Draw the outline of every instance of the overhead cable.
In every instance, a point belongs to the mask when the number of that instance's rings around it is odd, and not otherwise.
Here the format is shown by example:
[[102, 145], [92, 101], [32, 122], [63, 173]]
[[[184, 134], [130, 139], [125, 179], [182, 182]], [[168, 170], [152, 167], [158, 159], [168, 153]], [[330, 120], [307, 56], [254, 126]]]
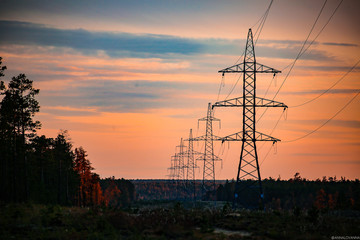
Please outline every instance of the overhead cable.
[[333, 119], [345, 109], [360, 93], [360, 91], [358, 91], [343, 107], [330, 118], [327, 120], [322, 124], [310, 132], [302, 136], [295, 139], [284, 141], [283, 142], [285, 143], [294, 142], [302, 139], [314, 133], [320, 129]]
[[[341, 0], [331, 15], [328, 19], [326, 23], [324, 24], [322, 28], [315, 37], [304, 50], [305, 51], [302, 51], [299, 57], [300, 57], [306, 52], [319, 36], [323, 31], [330, 21], [335, 14], [338, 9], [342, 3], [344, 1], [342, 0]], [[290, 63], [290, 64], [283, 68], [282, 71], [283, 71], [291, 65], [293, 63]]]
[[355, 69], [355, 68], [360, 62], [360, 58], [355, 64], [355, 65], [350, 68], [344, 75], [331, 86], [323, 92], [317, 96], [312, 99], [309, 100], [301, 104], [296, 105], [292, 106], [288, 106], [291, 108], [294, 108], [302, 106], [307, 104], [317, 99], [328, 92], [341, 81], [351, 72]]
[[297, 56], [292, 64], [290, 69], [287, 74], [280, 86], [279, 88], [272, 99], [273, 100], [275, 99], [281, 89], [291, 72], [296, 62], [300, 57], [305, 46], [316, 24], [319, 19], [320, 16], [327, 2], [327, 0], [325, 0], [323, 5], [312, 27], [300, 50]]
[[262, 20], [258, 28], [255, 33], [255, 37], [256, 35], [258, 30], [260, 29], [260, 30], [255, 41], [255, 46], [258, 40], [262, 30], [265, 23], [270, 10], [271, 6], [273, 2], [273, 0], [271, 0], [271, 1], [264, 15], [263, 16]]
[[[313, 24], [311, 29], [300, 50], [298, 54], [291, 65], [291, 67], [284, 79], [279, 88], [273, 97], [272, 100], [274, 100], [278, 94], [291, 72], [296, 62], [300, 57], [303, 50], [314, 28], [325, 6], [327, 2], [327, 0], [325, 0], [323, 5], [322, 6], [314, 23]], [[265, 109], [265, 110], [262, 114], [258, 119], [257, 122], [262, 118], [267, 111], [267, 109]]]
[[[254, 35], [255, 37], [257, 34], [257, 39], [256, 38], [255, 44], [256, 44], [259, 38], [261, 32], [265, 23], [271, 7], [273, 2], [273, 0], [271, 0], [269, 5], [265, 12], [259, 19], [251, 28], [255, 27], [259, 22], [261, 22], [260, 23]], [[234, 85], [232, 87], [229, 93], [225, 99], [226, 101], [231, 94], [235, 88], [238, 83], [241, 76], [240, 74], [239, 77], [236, 81]], [[221, 83], [221, 85], [220, 83], [217, 100], [218, 101], [221, 90], [221, 89], [223, 86], [223, 79]], [[244, 55], [245, 52], [244, 51], [236, 61], [234, 65], [236, 65]], [[258, 31], [259, 31], [258, 36], [257, 33]]]

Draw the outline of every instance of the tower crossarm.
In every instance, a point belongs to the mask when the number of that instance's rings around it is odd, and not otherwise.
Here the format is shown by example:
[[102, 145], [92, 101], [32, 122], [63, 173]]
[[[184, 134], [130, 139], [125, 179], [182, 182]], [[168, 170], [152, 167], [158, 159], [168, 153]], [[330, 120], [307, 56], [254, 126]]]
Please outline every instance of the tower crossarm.
[[224, 137], [222, 138], [222, 142], [229, 141], [269, 141], [276, 142], [282, 140], [273, 137], [266, 134], [255, 131], [255, 137], [253, 140], [251, 137], [251, 132], [245, 132], [245, 135], [242, 131]]
[[239, 97], [235, 98], [227, 100], [217, 102], [211, 106], [213, 107], [211, 108], [218, 107], [243, 107], [243, 97]]
[[[253, 66], [254, 64], [253, 62], [245, 62], [238, 64], [218, 71], [218, 72], [223, 74], [224, 75], [226, 73], [236, 73], [251, 72], [249, 71], [254, 72]], [[267, 66], [259, 63], [255, 63], [255, 68], [255, 72], [260, 73], [272, 73], [276, 74], [277, 73], [281, 73], [281, 71]]]
[[[215, 161], [222, 161], [222, 159], [215, 155], [213, 155], [212, 159]], [[200, 155], [196, 160], [198, 161], [202, 161], [200, 160], [204, 161], [204, 152], [201, 157]]]
[[[254, 106], [250, 101], [246, 101], [247, 103], [251, 103], [249, 104], [243, 104], [243, 97], [238, 97], [231, 99], [217, 102], [211, 106], [213, 107], [211, 108], [218, 107], [254, 107]], [[267, 99], [263, 98], [256, 97], [255, 99], [256, 105], [255, 103], [255, 107], [279, 107], [288, 108], [288, 106], [283, 103]]]
[[[206, 141], [207, 137], [206, 139], [206, 135], [201, 136], [197, 137], [191, 139], [193, 141]], [[212, 140], [215, 141], [222, 141], [222, 138], [218, 136], [212, 135]], [[190, 139], [185, 139], [185, 141], [189, 141]]]
[[[200, 155], [204, 153], [202, 153], [194, 150], [191, 152], [195, 155]], [[182, 154], [186, 155], [190, 153], [189, 152], [188, 149], [187, 151]]]
[[221, 120], [212, 116], [208, 119], [208, 117], [204, 117], [197, 120], [199, 121], [221, 121]]
[[254, 98], [256, 99], [256, 103], [255, 107], [283, 107], [285, 109], [289, 107], [283, 103], [267, 99], [258, 97]]

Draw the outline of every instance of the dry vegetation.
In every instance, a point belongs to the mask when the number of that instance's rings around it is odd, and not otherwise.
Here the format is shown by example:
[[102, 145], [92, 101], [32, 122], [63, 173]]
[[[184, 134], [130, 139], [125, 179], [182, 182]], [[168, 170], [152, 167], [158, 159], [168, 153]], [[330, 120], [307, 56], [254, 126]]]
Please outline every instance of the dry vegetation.
[[188, 208], [177, 202], [166, 202], [167, 207], [159, 207], [164, 204], [152, 202], [152, 206], [157, 205], [157, 207], [149, 208], [139, 206], [125, 210], [107, 208], [103, 207], [89, 208], [50, 206], [26, 204], [12, 204], [0, 207], [0, 239], [7, 239], [328, 239], [332, 236], [355, 236], [360, 234], [360, 213], [356, 211], [320, 211], [315, 208], [305, 211], [258, 211], [240, 210], [234, 212], [228, 204], [218, 208], [201, 206]]

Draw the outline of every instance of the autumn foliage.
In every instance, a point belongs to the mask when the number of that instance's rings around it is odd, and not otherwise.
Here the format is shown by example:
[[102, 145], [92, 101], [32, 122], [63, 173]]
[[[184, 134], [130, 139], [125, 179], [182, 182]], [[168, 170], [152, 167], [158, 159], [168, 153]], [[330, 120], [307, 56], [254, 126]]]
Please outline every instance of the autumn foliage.
[[131, 181], [123, 179], [115, 179], [115, 177], [113, 177], [109, 178], [101, 179], [100, 184], [104, 192], [104, 203], [108, 206], [112, 208], [122, 208], [130, 206], [130, 205], [135, 199], [135, 187], [133, 183]]
[[86, 151], [81, 147], [75, 149], [75, 163], [74, 170], [78, 173], [80, 180], [79, 190], [77, 195], [76, 200], [78, 206], [94, 206], [99, 205], [103, 202], [104, 198], [103, 199], [102, 191], [100, 185], [100, 180], [99, 176], [95, 173], [90, 172], [93, 170], [90, 162], [87, 158]]
[[106, 207], [107, 206], [117, 207], [119, 202], [118, 199], [120, 198], [121, 192], [117, 186], [113, 178], [112, 181], [110, 183], [109, 187], [105, 190], [104, 195]]

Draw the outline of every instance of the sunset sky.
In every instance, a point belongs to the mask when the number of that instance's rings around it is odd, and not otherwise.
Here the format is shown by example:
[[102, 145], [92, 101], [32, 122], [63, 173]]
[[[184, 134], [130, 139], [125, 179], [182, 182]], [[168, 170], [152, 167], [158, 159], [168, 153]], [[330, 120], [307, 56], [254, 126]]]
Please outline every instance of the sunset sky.
[[[7, 82], [18, 73], [25, 73], [40, 90], [38, 98], [41, 108], [35, 119], [42, 121], [42, 128], [38, 133], [55, 138], [60, 129], [68, 130], [74, 147], [83, 146], [96, 172], [102, 177], [114, 176], [132, 179], [167, 178], [171, 158], [181, 138], [187, 138], [191, 127], [196, 137], [204, 134], [205, 123], [198, 124], [196, 119], [206, 117], [207, 105], [226, 98], [239, 75], [225, 75], [224, 84], [218, 96], [222, 76], [217, 71], [235, 64], [244, 51], [248, 29], [252, 27], [254, 34], [259, 26], [258, 21], [268, 8], [270, 0], [227, 0], [223, 1], [207, 0], [192, 1], [168, 0], [139, 1], [51, 0], [2, 0], [0, 4], [0, 54], [7, 69], [3, 79]], [[351, 179], [359, 178], [360, 168], [360, 96], [356, 98], [330, 122], [314, 133], [301, 140], [291, 141], [305, 135], [318, 127], [330, 118], [354, 97], [360, 88], [360, 64], [327, 93], [312, 102], [300, 107], [293, 107], [314, 98], [329, 88], [349, 71], [360, 60], [360, 1], [344, 0], [329, 23], [314, 42], [295, 64], [275, 100], [289, 105], [286, 115], [278, 108], [269, 109], [257, 124], [257, 130], [283, 140], [272, 148], [270, 143], [258, 144], [262, 178], [268, 177], [288, 179], [298, 172], [304, 177], [314, 179], [326, 176], [344, 176]], [[262, 98], [270, 85], [266, 98], [272, 98], [285, 78], [290, 68], [284, 68], [294, 61], [310, 31], [325, 1], [319, 0], [275, 0], [270, 9], [267, 19], [255, 46], [257, 62], [284, 71], [273, 79], [272, 74], [257, 74], [257, 95]], [[215, 152], [224, 162], [216, 164], [216, 179], [235, 179], [240, 153], [240, 143], [215, 143]], [[214, 115], [221, 120], [221, 129], [214, 123], [214, 135], [224, 136], [241, 131], [242, 113], [240, 108], [217, 108]], [[308, 42], [313, 40], [342, 0], [328, 0]], [[241, 78], [229, 98], [241, 96]], [[203, 151], [203, 143], [195, 143], [196, 151]], [[197, 178], [202, 178], [200, 169], [197, 173]], [[281, 119], [273, 132], [274, 127], [282, 114]], [[263, 114], [261, 108], [256, 116]]]

